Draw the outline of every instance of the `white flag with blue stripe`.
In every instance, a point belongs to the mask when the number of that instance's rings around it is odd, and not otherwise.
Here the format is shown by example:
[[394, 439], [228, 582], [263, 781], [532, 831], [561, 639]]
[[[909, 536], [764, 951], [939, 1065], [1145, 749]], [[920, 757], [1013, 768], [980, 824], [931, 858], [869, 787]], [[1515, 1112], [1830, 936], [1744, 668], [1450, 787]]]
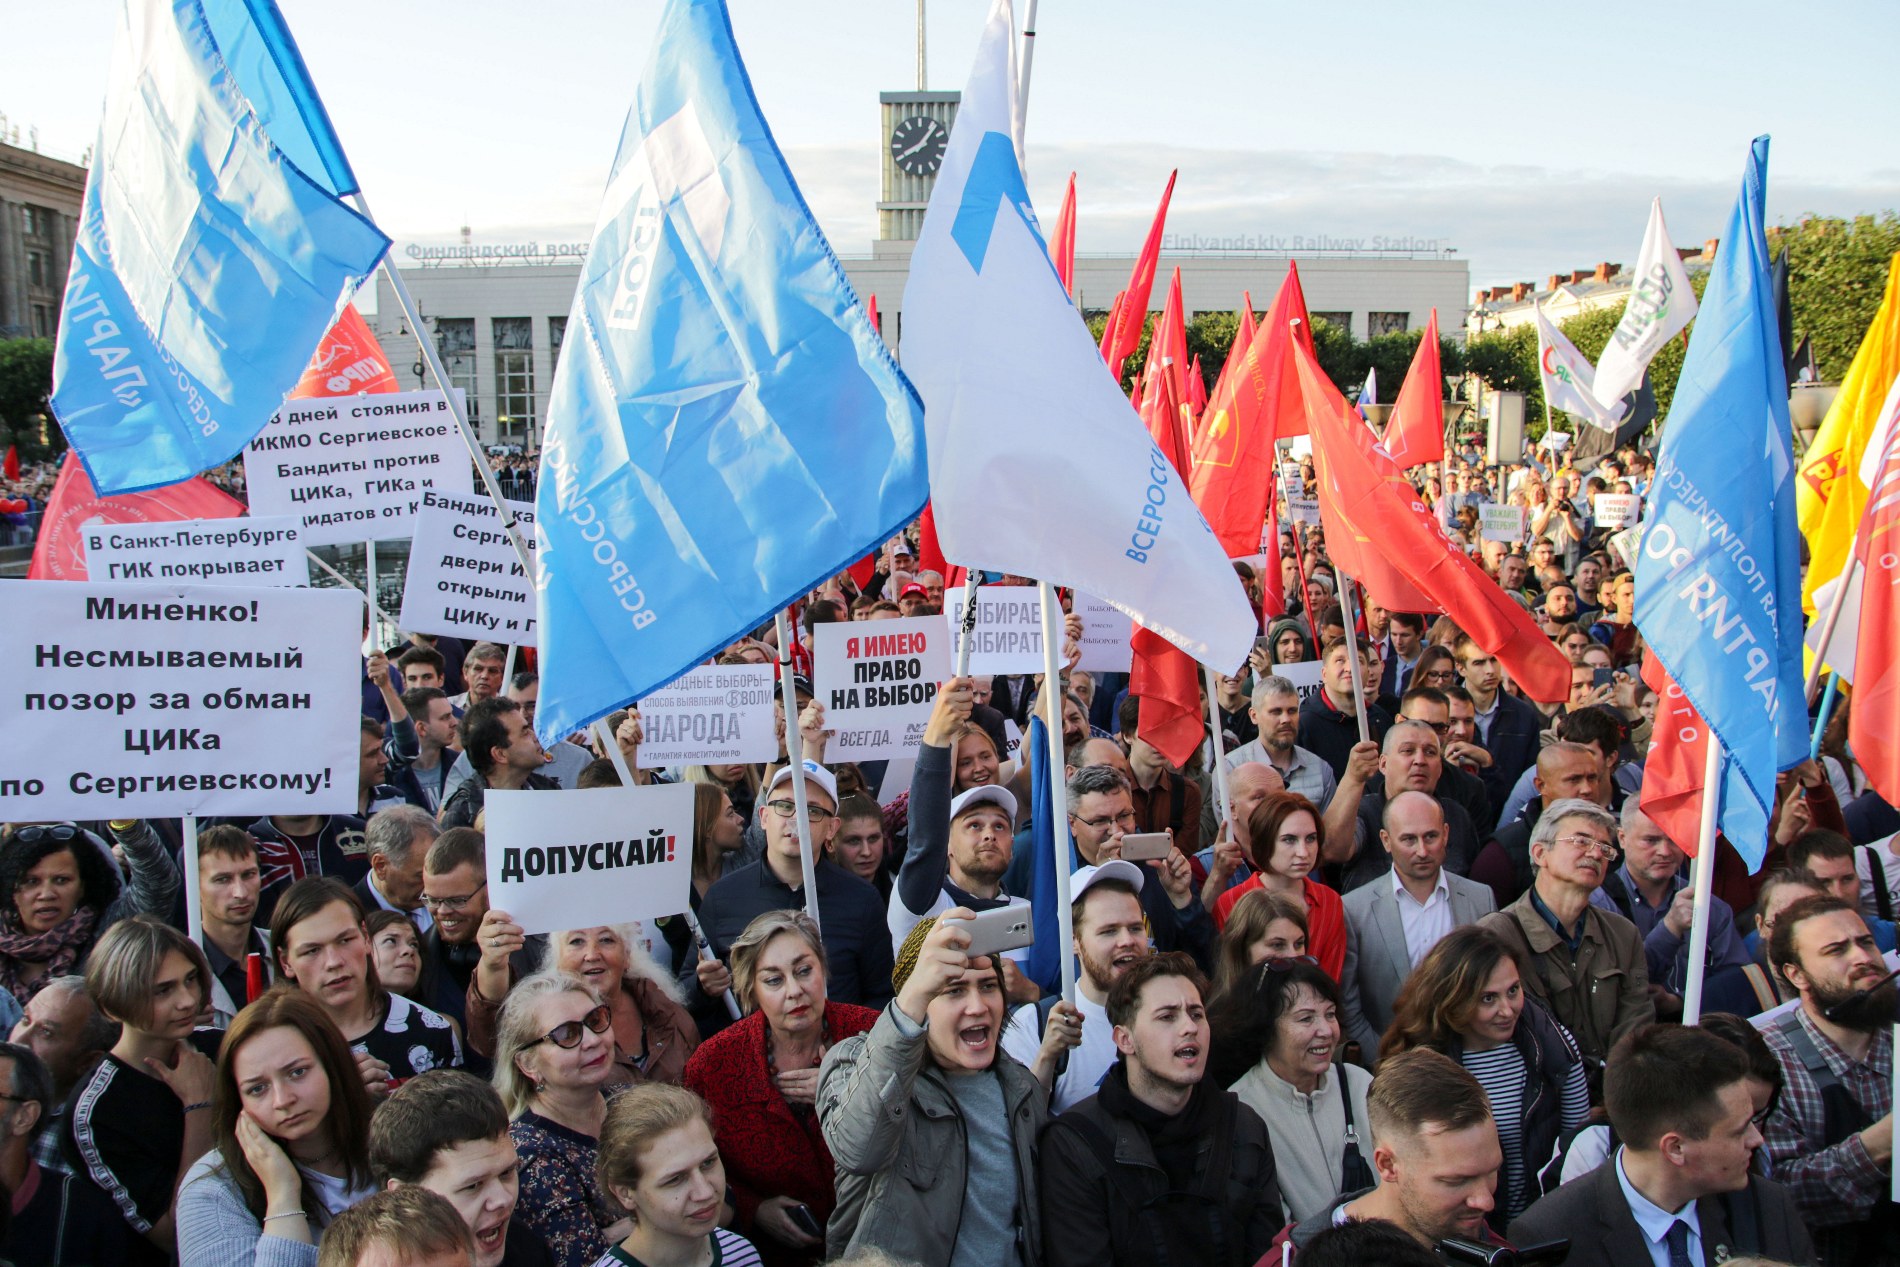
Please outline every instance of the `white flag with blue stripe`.
[[917, 514], [926, 498], [922, 406], [875, 331], [793, 180], [752, 94], [723, 2], [670, 0], [626, 123], [575, 300], [551, 396], [537, 502], [539, 621], [543, 666], [536, 727], [545, 738], [566, 735], [669, 682], [855, 561]]
[[232, 458], [258, 433], [295, 385], [326, 330], [388, 248], [388, 238], [340, 200], [356, 183], [274, 0], [126, 0], [115, 44], [104, 113], [73, 251], [55, 355], [52, 411], [102, 494], [125, 493], [174, 483]]

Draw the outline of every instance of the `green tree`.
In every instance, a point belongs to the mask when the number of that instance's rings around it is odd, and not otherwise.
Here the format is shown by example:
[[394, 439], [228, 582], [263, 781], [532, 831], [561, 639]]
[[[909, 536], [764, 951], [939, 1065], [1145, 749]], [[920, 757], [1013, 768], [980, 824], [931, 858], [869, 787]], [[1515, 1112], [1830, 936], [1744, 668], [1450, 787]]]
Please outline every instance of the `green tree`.
[[35, 458], [62, 450], [66, 446], [58, 428], [48, 427], [51, 445], [40, 445], [42, 422], [52, 385], [53, 341], [46, 339], [0, 340], [0, 432], [6, 444], [18, 444], [23, 456]]
[[1878, 215], [1862, 215], [1850, 220], [1812, 216], [1770, 231], [1770, 250], [1790, 253], [1790, 294], [1795, 342], [1809, 336], [1823, 380], [1838, 381], [1845, 374], [1883, 299], [1892, 259], [1900, 250], [1900, 216], [1890, 209]]

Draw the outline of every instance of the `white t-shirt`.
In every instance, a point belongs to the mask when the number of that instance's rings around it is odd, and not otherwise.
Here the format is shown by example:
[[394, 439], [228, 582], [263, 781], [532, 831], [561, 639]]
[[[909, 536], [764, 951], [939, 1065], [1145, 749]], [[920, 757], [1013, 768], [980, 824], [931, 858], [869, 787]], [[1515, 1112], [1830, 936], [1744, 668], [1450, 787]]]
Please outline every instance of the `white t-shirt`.
[[[1094, 1002], [1079, 988], [1076, 1003], [1082, 1019], [1082, 1036], [1078, 1046], [1070, 1050], [1067, 1065], [1057, 1079], [1051, 1104], [1052, 1113], [1061, 1113], [1096, 1092], [1102, 1080], [1119, 1055], [1112, 1039], [1112, 1028], [1103, 1005]], [[1015, 1010], [1004, 1027], [1002, 1049], [1027, 1066], [1033, 1065], [1041, 1045], [1038, 1007], [1027, 1005]]]

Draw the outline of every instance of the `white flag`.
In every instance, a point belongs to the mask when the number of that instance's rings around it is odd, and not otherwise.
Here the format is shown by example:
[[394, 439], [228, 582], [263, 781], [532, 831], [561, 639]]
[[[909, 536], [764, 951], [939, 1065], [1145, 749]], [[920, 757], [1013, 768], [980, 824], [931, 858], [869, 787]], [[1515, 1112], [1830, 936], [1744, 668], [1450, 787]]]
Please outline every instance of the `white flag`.
[[1608, 409], [1600, 405], [1593, 391], [1595, 372], [1590, 363], [1546, 317], [1539, 304], [1534, 308], [1539, 347], [1539, 369], [1544, 395], [1550, 407], [1575, 416], [1604, 430], [1613, 431], [1628, 411], [1620, 400]]
[[1645, 369], [1664, 343], [1687, 326], [1697, 312], [1698, 304], [1679, 255], [1668, 236], [1659, 197], [1654, 200], [1637, 264], [1634, 285], [1623, 315], [1597, 366], [1593, 395], [1605, 410], [1618, 410], [1622, 398], [1639, 386]]
[[1108, 371], [1049, 260], [1018, 161], [1017, 82], [1012, 65], [1013, 12], [1009, 0], [994, 1], [914, 255], [904, 302], [903, 365], [925, 402], [931, 492], [938, 536], [946, 557], [960, 564], [1002, 570], [1076, 588], [1105, 600], [1203, 662], [1231, 668], [1245, 661], [1257, 625], [1219, 540]]

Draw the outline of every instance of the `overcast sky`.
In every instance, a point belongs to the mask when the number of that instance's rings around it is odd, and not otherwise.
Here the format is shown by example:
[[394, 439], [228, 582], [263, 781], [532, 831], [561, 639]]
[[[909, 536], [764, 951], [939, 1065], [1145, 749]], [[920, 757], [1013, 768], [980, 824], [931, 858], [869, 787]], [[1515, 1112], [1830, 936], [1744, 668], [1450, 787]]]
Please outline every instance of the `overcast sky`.
[[[1735, 194], [1749, 138], [1771, 133], [1770, 221], [1900, 208], [1900, 76], [1893, 73], [1900, 7], [1886, 0], [1775, 6], [1744, 0], [1545, 5], [1513, 0], [1289, 5], [1272, 0], [1042, 0], [1028, 128], [1030, 190], [1048, 221], [1070, 170], [1078, 172], [1078, 246], [1084, 254], [1135, 249], [1171, 167], [1181, 169], [1169, 227], [1176, 235], [1436, 239], [1470, 260], [1473, 286], [1536, 278], [1603, 260], [1634, 262], [1651, 196], [1661, 195], [1678, 246], [1718, 234]], [[479, 242], [583, 240], [660, 13], [662, 0], [279, 0], [380, 223], [398, 242], [452, 243], [465, 223]], [[809, 200], [841, 255], [868, 254], [878, 193], [878, 92], [916, 87], [916, 8], [912, 0], [732, 0], [733, 23], [765, 112]], [[94, 137], [117, 0], [0, 0], [0, 111], [49, 152], [76, 158]], [[929, 86], [960, 89], [989, 0], [930, 0]]]

